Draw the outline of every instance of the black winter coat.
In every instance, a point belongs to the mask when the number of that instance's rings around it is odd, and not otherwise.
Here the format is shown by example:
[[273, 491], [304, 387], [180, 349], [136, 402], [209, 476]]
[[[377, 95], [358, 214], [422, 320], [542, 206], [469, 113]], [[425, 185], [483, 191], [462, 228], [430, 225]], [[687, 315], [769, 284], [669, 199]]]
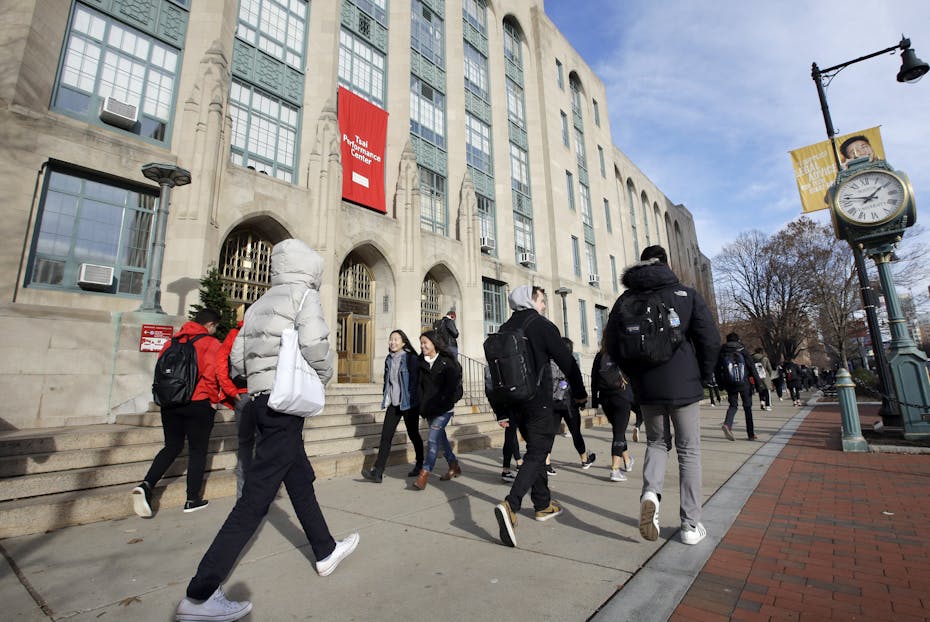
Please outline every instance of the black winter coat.
[[[579, 366], [568, 347], [564, 344], [558, 328], [534, 309], [521, 309], [514, 312], [508, 320], [501, 326], [501, 330], [518, 328], [528, 321], [524, 329], [524, 334], [528, 340], [533, 361], [533, 367], [536, 371], [539, 382], [539, 387], [534, 398], [521, 407], [528, 410], [540, 406], [553, 407], [552, 376], [549, 360], [553, 360], [566, 376], [573, 398], [588, 398]], [[536, 316], [533, 320], [528, 320], [532, 316]]]
[[632, 404], [633, 400], [632, 384], [628, 383], [625, 389], [621, 391], [611, 389], [605, 386], [600, 377], [599, 370], [601, 362], [606, 353], [599, 351], [595, 356], [592, 367], [591, 374], [591, 407], [596, 408], [603, 403], [618, 400], [626, 401]]
[[[622, 282], [626, 289], [636, 292], [659, 291], [664, 303], [679, 314], [684, 340], [669, 361], [653, 368], [641, 368], [620, 365], [630, 378], [638, 403], [649, 405], [683, 406], [703, 399], [703, 386], [713, 383], [715, 366], [720, 346], [720, 338], [716, 323], [705, 301], [695, 290], [681, 284], [672, 269], [656, 260], [635, 263], [624, 271]], [[619, 306], [622, 294], [611, 311], [605, 331], [607, 351], [616, 360], [620, 360], [612, 334], [619, 330]]]
[[456, 362], [449, 353], [442, 351], [438, 355], [431, 367], [422, 354], [419, 355], [419, 397], [420, 413], [422, 417], [431, 420], [437, 416], [453, 410], [455, 403], [453, 397], [459, 381], [460, 372]]
[[[741, 391], [750, 385], [750, 378], [752, 378], [757, 388], [761, 381], [757, 376], [752, 358], [746, 350], [741, 342], [727, 341], [723, 346], [718, 357], [718, 365], [716, 371], [717, 384], [721, 387], [728, 391]], [[725, 354], [731, 352], [739, 353], [743, 360], [745, 367], [746, 374], [742, 383], [737, 384], [731, 382], [728, 375], [723, 368], [723, 359]]]

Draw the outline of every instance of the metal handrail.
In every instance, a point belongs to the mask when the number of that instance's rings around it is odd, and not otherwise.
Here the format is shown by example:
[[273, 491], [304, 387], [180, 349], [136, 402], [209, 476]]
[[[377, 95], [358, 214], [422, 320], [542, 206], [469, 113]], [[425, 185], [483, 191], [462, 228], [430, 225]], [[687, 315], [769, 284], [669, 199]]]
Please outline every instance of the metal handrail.
[[488, 366], [483, 362], [463, 354], [459, 353], [458, 358], [463, 371], [463, 395], [462, 402], [468, 405], [473, 406], [486, 403], [484, 387], [485, 368]]

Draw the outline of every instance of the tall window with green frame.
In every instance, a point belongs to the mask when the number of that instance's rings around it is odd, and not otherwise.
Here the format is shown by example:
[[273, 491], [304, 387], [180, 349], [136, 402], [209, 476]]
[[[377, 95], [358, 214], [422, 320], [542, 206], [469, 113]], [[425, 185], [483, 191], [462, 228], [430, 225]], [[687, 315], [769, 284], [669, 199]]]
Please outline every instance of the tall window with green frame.
[[[302, 96], [290, 92], [284, 84], [298, 75], [301, 82], [304, 76], [307, 24], [309, 6], [307, 0], [240, 0], [236, 37], [246, 47], [234, 48], [233, 77], [230, 83], [230, 115], [232, 119], [231, 160], [235, 163], [292, 183], [296, 183]], [[259, 76], [247, 69], [249, 62], [243, 59], [262, 54], [276, 71], [266, 72], [259, 86]], [[277, 76], [272, 81], [264, 80], [269, 76]]]
[[149, 267], [152, 225], [158, 196], [149, 190], [58, 165], [49, 167], [40, 201], [36, 227], [25, 279], [25, 285], [79, 291], [78, 281], [82, 266], [88, 264], [99, 270], [112, 269], [113, 278], [111, 287], [99, 287], [104, 293], [137, 296], [141, 295]]
[[[79, 3], [74, 3], [50, 108], [96, 125], [134, 134], [156, 143], [169, 144], [176, 96], [180, 56], [180, 49], [108, 15]], [[186, 11], [175, 9], [184, 19], [186, 29]]]
[[483, 315], [485, 335], [495, 332], [499, 329], [500, 325], [507, 320], [507, 306], [505, 292], [505, 286], [503, 283], [484, 278], [482, 279], [483, 299]]
[[581, 329], [581, 341], [582, 345], [589, 345], [589, 338], [588, 321], [586, 313], [586, 301], [582, 299], [579, 299], [580, 331]]

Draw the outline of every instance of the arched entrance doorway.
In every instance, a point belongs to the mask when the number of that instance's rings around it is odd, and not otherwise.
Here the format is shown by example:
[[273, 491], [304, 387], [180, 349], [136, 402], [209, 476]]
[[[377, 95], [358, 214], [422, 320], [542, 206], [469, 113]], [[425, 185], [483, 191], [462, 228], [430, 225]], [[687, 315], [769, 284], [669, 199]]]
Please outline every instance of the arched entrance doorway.
[[371, 383], [372, 349], [372, 321], [374, 282], [368, 267], [353, 253], [346, 258], [340, 269], [338, 290], [336, 339], [338, 358], [338, 383]]
[[224, 242], [220, 253], [218, 266], [226, 294], [231, 304], [236, 307], [243, 307], [254, 302], [271, 287], [271, 254], [274, 243], [291, 236], [275, 222], [253, 222], [242, 224], [231, 232]]

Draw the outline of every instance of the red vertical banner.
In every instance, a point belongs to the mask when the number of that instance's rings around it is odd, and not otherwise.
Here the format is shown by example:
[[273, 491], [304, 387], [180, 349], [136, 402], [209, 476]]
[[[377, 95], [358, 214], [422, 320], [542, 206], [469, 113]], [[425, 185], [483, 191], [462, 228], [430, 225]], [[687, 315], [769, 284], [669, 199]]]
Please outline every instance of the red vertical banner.
[[341, 152], [343, 168], [342, 195], [344, 199], [386, 214], [384, 178], [384, 160], [388, 113], [343, 87], [338, 88], [338, 118], [341, 137]]

